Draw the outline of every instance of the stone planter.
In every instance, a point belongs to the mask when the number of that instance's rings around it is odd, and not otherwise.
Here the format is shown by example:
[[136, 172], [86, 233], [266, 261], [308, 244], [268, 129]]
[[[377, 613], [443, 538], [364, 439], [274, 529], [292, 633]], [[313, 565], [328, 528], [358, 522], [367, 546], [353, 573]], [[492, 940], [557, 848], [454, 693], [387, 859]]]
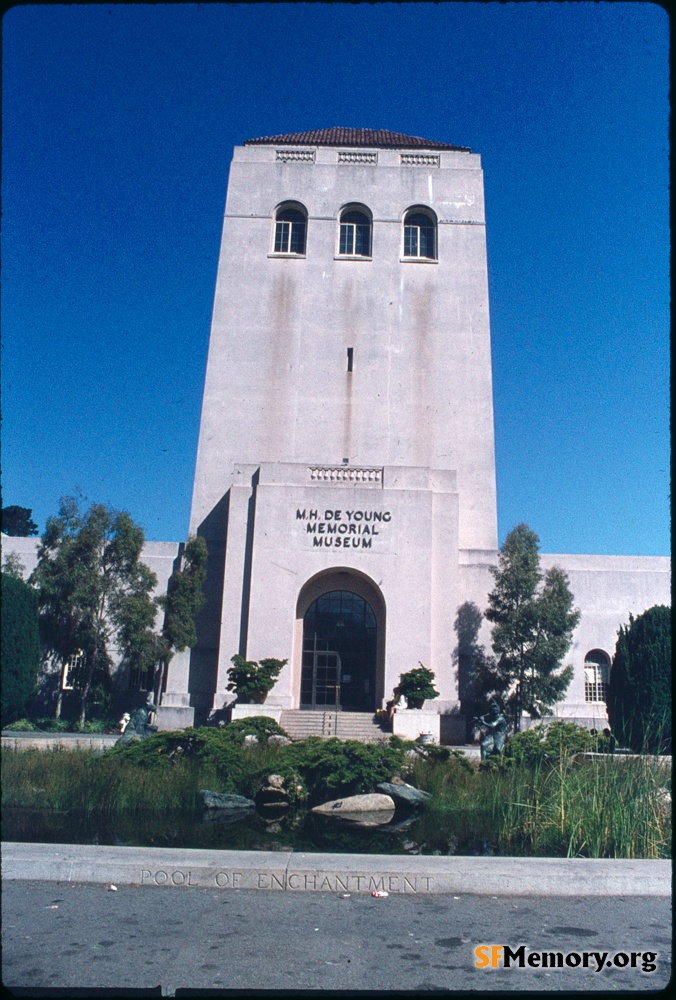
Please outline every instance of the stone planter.
[[438, 713], [425, 710], [411, 709], [402, 710], [398, 709], [395, 713], [393, 719], [393, 734], [407, 740], [417, 740], [421, 734], [432, 734], [434, 744], [440, 742], [440, 717]]
[[425, 698], [418, 698], [411, 696], [407, 697], [408, 709], [422, 710], [424, 704]]
[[282, 706], [274, 706], [267, 705], [263, 707], [253, 704], [243, 704], [245, 705], [236, 704], [231, 710], [231, 721], [258, 716], [269, 717], [279, 724], [281, 720]]
[[256, 705], [262, 705], [266, 700], [268, 692], [266, 691], [260, 691], [256, 692], [251, 692], [240, 701], [238, 696], [238, 703]]

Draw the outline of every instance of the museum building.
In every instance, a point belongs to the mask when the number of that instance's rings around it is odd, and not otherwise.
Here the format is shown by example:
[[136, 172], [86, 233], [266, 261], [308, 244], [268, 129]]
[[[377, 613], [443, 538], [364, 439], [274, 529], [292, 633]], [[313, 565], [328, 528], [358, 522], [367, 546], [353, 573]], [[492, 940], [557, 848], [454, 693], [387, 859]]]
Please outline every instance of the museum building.
[[[235, 148], [229, 177], [202, 411], [190, 525], [209, 545], [208, 576], [196, 647], [171, 659], [157, 719], [162, 729], [198, 724], [233, 701], [226, 676], [235, 652], [255, 661], [268, 656], [288, 660], [266, 702], [266, 711], [299, 710], [372, 714], [390, 698], [401, 674], [422, 663], [434, 671], [439, 698], [424, 707], [445, 719], [448, 741], [464, 742], [458, 675], [462, 657], [454, 624], [463, 608], [485, 609], [498, 556], [490, 331], [483, 180], [480, 156], [463, 147], [380, 130], [331, 128], [249, 140]], [[540, 554], [543, 569], [556, 564], [566, 571], [581, 617], [566, 662], [574, 664], [575, 676], [556, 715], [588, 725], [606, 724], [604, 694], [619, 626], [652, 605], [670, 603], [669, 558]], [[147, 543], [149, 561], [164, 587], [179, 550], [170, 543]], [[490, 629], [484, 623], [477, 639], [490, 649]]]
[[[234, 150], [228, 186], [199, 440], [190, 530], [204, 536], [209, 546], [209, 576], [198, 645], [181, 661], [172, 661], [160, 713], [166, 725], [184, 724], [233, 700], [226, 681], [232, 655], [289, 660], [265, 704], [287, 709], [334, 709], [372, 713], [390, 698], [401, 674], [422, 663], [434, 671], [440, 697], [426, 706], [446, 716], [459, 714], [456, 617], [461, 606], [485, 608], [498, 553], [491, 358], [483, 179], [480, 157], [469, 149], [386, 131], [332, 128], [249, 140]], [[542, 566], [559, 565], [568, 573], [581, 617], [567, 661], [575, 663], [576, 674], [558, 714], [592, 723], [605, 720], [604, 689], [620, 623], [656, 603], [670, 603], [668, 558], [542, 555]], [[480, 638], [489, 647], [489, 630], [484, 626]]]

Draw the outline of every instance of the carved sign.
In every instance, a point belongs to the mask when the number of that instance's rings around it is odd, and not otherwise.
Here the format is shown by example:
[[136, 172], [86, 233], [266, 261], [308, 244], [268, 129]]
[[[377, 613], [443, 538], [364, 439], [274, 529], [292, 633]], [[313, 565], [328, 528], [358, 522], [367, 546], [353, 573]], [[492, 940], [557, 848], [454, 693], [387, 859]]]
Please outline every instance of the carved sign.
[[303, 522], [306, 536], [312, 536], [312, 548], [347, 548], [372, 549], [385, 528], [391, 521], [391, 511], [356, 509], [330, 509], [324, 510], [305, 508], [296, 508], [296, 520]]
[[432, 876], [354, 873], [316, 873], [248, 870], [244, 871], [207, 869], [194, 870], [183, 868], [173, 870], [150, 868], [140, 870], [140, 883], [144, 885], [188, 886], [212, 888], [258, 889], [292, 891], [320, 891], [362, 893], [377, 891], [386, 891], [390, 893], [429, 893], [434, 880]]

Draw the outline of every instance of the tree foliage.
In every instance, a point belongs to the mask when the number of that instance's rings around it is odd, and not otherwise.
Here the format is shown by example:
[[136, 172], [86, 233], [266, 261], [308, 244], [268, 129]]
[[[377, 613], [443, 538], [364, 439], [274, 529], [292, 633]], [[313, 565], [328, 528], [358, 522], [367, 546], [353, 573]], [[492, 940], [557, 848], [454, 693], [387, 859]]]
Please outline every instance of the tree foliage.
[[74, 653], [83, 654], [71, 680], [81, 697], [80, 724], [84, 725], [87, 708], [91, 700], [104, 701], [109, 691], [113, 649], [117, 650], [131, 666], [143, 670], [150, 669], [165, 652], [165, 642], [153, 630], [158, 604], [150, 595], [157, 582], [155, 574], [139, 560], [145, 536], [127, 513], [115, 511], [105, 505], [95, 504], [85, 511], [81, 510], [77, 498], [62, 498], [58, 517], [49, 517], [38, 552], [38, 564], [31, 578], [39, 593], [40, 633], [43, 648], [63, 666]]
[[2, 508], [1, 516], [2, 526], [2, 532], [9, 536], [18, 537], [23, 537], [34, 536], [38, 534], [38, 527], [32, 519], [32, 509], [13, 505]]
[[202, 588], [206, 577], [207, 545], [202, 537], [196, 536], [189, 539], [182, 554], [181, 566], [171, 576], [166, 597], [160, 598], [160, 602], [165, 611], [163, 634], [169, 647], [178, 651], [182, 651], [195, 645], [197, 641], [195, 618], [204, 600]]
[[651, 608], [635, 618], [630, 614], [628, 626], [620, 626], [606, 700], [611, 728], [619, 741], [637, 751], [643, 751], [671, 753], [671, 609], [662, 605]]
[[4, 558], [2, 565], [2, 573], [15, 579], [23, 581], [26, 568], [16, 552], [9, 552]]
[[236, 654], [230, 659], [234, 666], [228, 669], [229, 684], [227, 686], [227, 690], [236, 692], [238, 702], [245, 703], [248, 699], [265, 695], [274, 685], [280, 672], [288, 661], [271, 658], [262, 659], [258, 662], [254, 661], [247, 661], [240, 654]]
[[20, 717], [36, 690], [40, 661], [40, 649], [38, 629], [37, 594], [22, 580], [2, 573], [1, 636], [0, 660], [2, 687], [1, 715], [3, 725]]
[[419, 666], [401, 675], [397, 689], [408, 701], [421, 701], [437, 698], [440, 694], [434, 687], [435, 673], [419, 662]]
[[508, 712], [513, 716], [515, 729], [519, 730], [522, 711], [528, 711], [533, 717], [540, 717], [562, 698], [572, 678], [573, 670], [571, 666], [560, 669], [562, 661], [570, 645], [573, 631], [580, 619], [580, 612], [573, 609], [573, 596], [570, 591], [566, 574], [559, 567], [552, 567], [543, 574], [540, 569], [539, 538], [524, 524], [519, 524], [507, 537], [498, 557], [498, 566], [490, 568], [495, 580], [495, 586], [488, 599], [489, 605], [484, 615], [494, 626], [491, 633], [495, 661], [487, 665], [495, 693], [503, 697]]

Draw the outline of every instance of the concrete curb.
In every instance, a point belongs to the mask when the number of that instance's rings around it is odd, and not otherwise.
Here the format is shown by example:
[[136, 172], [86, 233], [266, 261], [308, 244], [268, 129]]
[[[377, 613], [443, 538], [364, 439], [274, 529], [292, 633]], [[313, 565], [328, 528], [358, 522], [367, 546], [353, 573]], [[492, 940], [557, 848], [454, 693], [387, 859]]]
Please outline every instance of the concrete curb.
[[259, 852], [14, 843], [2, 844], [2, 878], [8, 880], [36, 880], [122, 886], [188, 886], [205, 888], [368, 893], [379, 890], [394, 894], [400, 893], [511, 896], [671, 896], [671, 862], [667, 860], [628, 860], [309, 854], [289, 852]]

